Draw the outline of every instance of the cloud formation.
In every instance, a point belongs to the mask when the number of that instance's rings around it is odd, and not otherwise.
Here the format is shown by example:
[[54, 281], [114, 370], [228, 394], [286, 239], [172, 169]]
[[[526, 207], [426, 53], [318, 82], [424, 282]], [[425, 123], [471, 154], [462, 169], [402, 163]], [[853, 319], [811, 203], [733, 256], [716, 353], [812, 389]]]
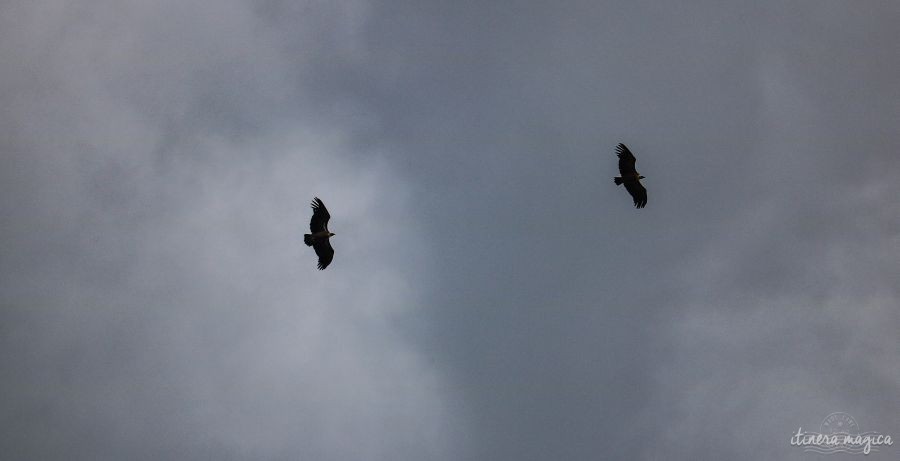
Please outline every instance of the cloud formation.
[[[3, 49], [3, 197], [3, 452], [18, 459], [210, 459], [412, 459], [442, 450], [447, 417], [438, 373], [400, 336], [397, 317], [417, 309], [423, 293], [407, 279], [426, 270], [427, 246], [408, 210], [410, 192], [376, 148], [355, 159], [351, 139], [357, 120], [335, 124], [300, 106], [314, 56], [288, 55], [276, 28], [244, 1], [218, 4], [213, 15], [203, 2], [68, 4], [62, 1], [4, 6]], [[316, 273], [314, 258], [300, 240], [311, 213], [307, 203], [317, 193], [336, 210], [333, 228], [347, 232], [346, 242], [336, 242], [339, 259], [326, 275]], [[312, 51], [345, 53], [353, 44], [321, 42], [319, 34], [351, 13], [321, 6], [304, 15], [299, 41], [316, 39]], [[383, 239], [399, 224], [411, 233], [402, 241]]]
[[[284, 459], [802, 459], [808, 456], [788, 443], [799, 426], [814, 431], [828, 413], [844, 410], [865, 429], [900, 436], [897, 258], [900, 231], [898, 133], [897, 11], [890, 3], [825, 2], [683, 5], [622, 2], [505, 5], [468, 2], [98, 2], [82, 5], [48, 0], [0, 6], [0, 128], [2, 135], [0, 262], [3, 451], [21, 459], [75, 458]], [[316, 194], [332, 209], [336, 261], [322, 274], [301, 239]], [[638, 211], [612, 182], [618, 141], [633, 149], [650, 194], [648, 207]]]

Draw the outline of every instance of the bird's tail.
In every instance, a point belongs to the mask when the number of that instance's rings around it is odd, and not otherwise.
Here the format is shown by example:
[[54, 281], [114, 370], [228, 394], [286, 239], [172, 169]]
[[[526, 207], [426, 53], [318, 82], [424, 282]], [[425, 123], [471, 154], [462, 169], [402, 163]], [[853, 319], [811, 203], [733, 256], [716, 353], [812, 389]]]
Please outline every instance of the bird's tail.
[[304, 243], [308, 246], [312, 246], [313, 242], [312, 235], [310, 234], [304, 234]]
[[614, 177], [614, 181], [616, 185], [619, 185], [623, 183], [623, 178], [621, 177]]

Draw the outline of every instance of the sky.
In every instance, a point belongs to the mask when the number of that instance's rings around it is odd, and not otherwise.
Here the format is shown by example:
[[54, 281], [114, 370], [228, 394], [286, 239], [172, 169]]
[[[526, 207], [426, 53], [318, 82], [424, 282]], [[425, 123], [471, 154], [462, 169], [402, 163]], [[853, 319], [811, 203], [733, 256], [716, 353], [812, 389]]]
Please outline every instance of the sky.
[[[825, 417], [838, 411], [853, 416], [861, 429], [900, 438], [900, 75], [900, 9], [894, 1], [699, 2], [599, 1], [528, 2], [204, 0], [36, 1], [0, 3], [0, 389], [0, 452], [12, 459], [170, 459], [363, 460], [818, 459], [789, 442], [798, 430], [818, 432]], [[324, 272], [303, 242], [315, 195], [329, 207], [336, 259]], [[612, 179], [618, 172], [613, 148], [621, 141], [631, 147], [649, 193], [648, 206], [638, 211]], [[888, 459], [900, 453], [900, 442], [869, 456]]]

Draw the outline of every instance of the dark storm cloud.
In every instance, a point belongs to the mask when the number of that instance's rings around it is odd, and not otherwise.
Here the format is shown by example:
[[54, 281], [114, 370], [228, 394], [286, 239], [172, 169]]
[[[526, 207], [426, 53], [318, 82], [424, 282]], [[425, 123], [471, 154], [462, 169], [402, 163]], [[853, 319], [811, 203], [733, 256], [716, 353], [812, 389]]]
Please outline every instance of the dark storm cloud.
[[[799, 426], [813, 431], [828, 413], [846, 410], [866, 429], [900, 436], [897, 289], [899, 135], [896, 8], [889, 4], [837, 2], [663, 5], [646, 2], [596, 3], [355, 2], [338, 5], [270, 1], [257, 3], [227, 2], [211, 15], [203, 2], [77, 8], [45, 3], [3, 7], [3, 71], [3, 209], [4, 397], [10, 449], [36, 459], [80, 449], [85, 457], [151, 457], [451, 459], [775, 459], [808, 457], [787, 442]], [[313, 257], [296, 244], [311, 195], [320, 193], [335, 216], [336, 263], [312, 283]], [[634, 211], [627, 195], [613, 184], [616, 142], [626, 142], [636, 155], [650, 195], [647, 209]]]
[[[887, 6], [832, 3], [672, 6], [645, 3], [537, 5], [533, 3], [477, 8], [462, 3], [417, 3], [386, 9], [369, 24], [374, 76], [380, 77], [385, 125], [396, 156], [407, 162], [412, 180], [429, 187], [417, 196], [442, 260], [431, 308], [434, 321], [420, 332], [464, 395], [481, 459], [622, 458], [633, 456], [720, 459], [784, 458], [794, 454], [787, 442], [798, 426], [816, 425], [831, 411], [855, 411], [873, 430], [896, 431], [897, 340], [886, 325], [896, 325], [895, 263], [889, 252], [897, 243], [897, 209], [891, 203], [897, 176], [896, 104], [886, 102], [897, 93], [897, 67], [886, 44], [896, 42], [895, 15]], [[609, 179], [616, 173], [612, 146], [625, 141], [635, 152], [650, 193], [650, 207], [637, 214]]]

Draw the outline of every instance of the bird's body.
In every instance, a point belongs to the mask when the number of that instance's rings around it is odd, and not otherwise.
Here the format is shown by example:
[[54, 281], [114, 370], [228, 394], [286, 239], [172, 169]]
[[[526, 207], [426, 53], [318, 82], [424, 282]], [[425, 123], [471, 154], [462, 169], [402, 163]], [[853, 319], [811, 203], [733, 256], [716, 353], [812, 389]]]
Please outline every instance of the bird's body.
[[305, 242], [309, 240], [310, 244], [315, 242], [329, 239], [333, 234], [327, 231], [323, 231], [310, 234], [304, 234], [304, 238]]
[[318, 263], [318, 269], [323, 270], [333, 261], [334, 251], [330, 243], [330, 238], [336, 234], [330, 232], [327, 227], [330, 215], [323, 202], [316, 196], [311, 203], [313, 211], [313, 215], [310, 221], [310, 234], [304, 234], [304, 243], [308, 246], [312, 246], [319, 258]]
[[647, 191], [639, 180], [645, 178], [637, 172], [635, 168], [636, 158], [624, 144], [621, 143], [616, 146], [616, 153], [619, 159], [618, 164], [620, 173], [620, 177], [614, 177], [614, 181], [616, 185], [624, 185], [626, 189], [632, 197], [636, 208], [642, 208], [646, 206], [647, 200]]

